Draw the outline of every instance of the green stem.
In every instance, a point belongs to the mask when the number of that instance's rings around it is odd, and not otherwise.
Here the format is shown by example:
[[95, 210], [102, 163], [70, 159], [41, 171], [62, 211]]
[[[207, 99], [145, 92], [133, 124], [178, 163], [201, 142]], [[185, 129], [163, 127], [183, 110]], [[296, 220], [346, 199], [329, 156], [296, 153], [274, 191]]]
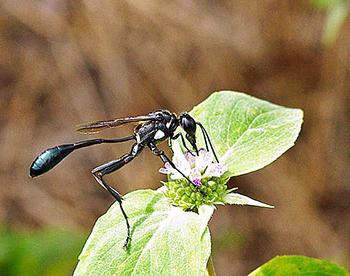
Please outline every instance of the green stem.
[[216, 276], [216, 275], [213, 263], [212, 256], [210, 255], [207, 265], [207, 268], [208, 276]]

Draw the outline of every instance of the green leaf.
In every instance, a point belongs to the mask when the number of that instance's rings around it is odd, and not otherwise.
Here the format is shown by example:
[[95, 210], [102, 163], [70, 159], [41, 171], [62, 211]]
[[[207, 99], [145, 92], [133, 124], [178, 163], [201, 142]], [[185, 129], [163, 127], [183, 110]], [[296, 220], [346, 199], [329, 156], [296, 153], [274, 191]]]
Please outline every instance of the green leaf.
[[167, 199], [160, 190], [156, 191], [150, 190], [139, 190], [128, 194], [124, 197], [123, 206], [129, 218], [132, 228], [132, 239], [128, 250], [123, 249], [123, 244], [126, 237], [126, 227], [118, 203], [114, 204], [105, 215], [99, 218], [79, 258], [79, 262], [74, 275], [204, 275], [211, 250], [210, 236], [207, 224], [213, 211], [213, 207], [206, 206], [200, 210], [199, 214], [192, 212], [185, 212], [181, 209], [170, 205]]
[[228, 193], [224, 198], [224, 202], [228, 204], [243, 205], [248, 205], [252, 206], [270, 208], [274, 208], [274, 206], [263, 203], [243, 195], [236, 193]]
[[[219, 156], [220, 162], [224, 162], [228, 167], [230, 176], [245, 174], [259, 169], [271, 163], [287, 150], [293, 146], [301, 128], [303, 114], [302, 110], [298, 109], [288, 108], [270, 103], [247, 95], [243, 93], [228, 91], [222, 91], [214, 93], [190, 112], [196, 119], [203, 124], [209, 133], [210, 137]], [[202, 135], [198, 135], [200, 130], [197, 130], [198, 141], [203, 148], [204, 145]]]
[[345, 269], [335, 264], [328, 261], [313, 258], [302, 256], [277, 256], [248, 275], [249, 276], [266, 276], [264, 275], [273, 276], [277, 275], [290, 276], [306, 275], [311, 276], [344, 276], [349, 274]]

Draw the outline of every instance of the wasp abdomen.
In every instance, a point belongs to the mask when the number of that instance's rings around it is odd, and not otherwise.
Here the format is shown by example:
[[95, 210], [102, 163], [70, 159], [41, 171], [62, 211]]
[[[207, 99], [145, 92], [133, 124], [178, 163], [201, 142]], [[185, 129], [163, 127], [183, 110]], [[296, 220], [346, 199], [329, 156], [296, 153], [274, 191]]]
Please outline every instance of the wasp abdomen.
[[40, 175], [48, 171], [54, 167], [69, 154], [75, 149], [73, 144], [65, 144], [67, 145], [62, 145], [51, 148], [48, 149], [41, 153], [33, 162], [30, 168], [30, 176], [33, 177]]

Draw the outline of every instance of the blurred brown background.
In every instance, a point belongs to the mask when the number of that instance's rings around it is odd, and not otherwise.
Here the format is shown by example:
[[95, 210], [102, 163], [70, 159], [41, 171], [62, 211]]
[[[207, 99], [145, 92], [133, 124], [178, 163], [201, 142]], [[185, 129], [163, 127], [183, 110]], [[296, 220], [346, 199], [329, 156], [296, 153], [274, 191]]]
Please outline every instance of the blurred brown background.
[[[327, 47], [322, 42], [328, 11], [317, 9], [308, 1], [188, 1], [77, 1], [54, 0], [36, 1], [0, 0], [0, 170], [1, 178], [0, 201], [0, 223], [15, 229], [35, 229], [47, 226], [89, 232], [96, 219], [112, 204], [112, 199], [94, 180], [89, 171], [94, 167], [115, 158], [128, 151], [129, 144], [98, 146], [75, 153], [51, 172], [33, 180], [28, 177], [28, 170], [33, 158], [45, 148], [58, 144], [94, 137], [119, 137], [131, 132], [133, 128], [127, 127], [107, 131], [99, 135], [87, 137], [75, 132], [75, 125], [91, 121], [146, 113], [159, 108], [166, 108], [178, 113], [190, 109], [215, 91], [226, 89], [246, 92], [254, 96], [282, 105], [302, 108], [305, 112], [303, 128], [296, 146], [271, 165], [260, 171], [239, 177], [230, 182], [230, 186], [238, 186], [240, 192], [276, 206], [273, 211], [249, 207], [219, 207], [211, 222], [214, 252], [214, 262], [218, 275], [243, 275], [276, 255], [299, 254], [328, 259], [350, 268], [350, 224], [349, 147], [350, 21], [346, 20], [340, 30], [336, 40]], [[108, 176], [110, 183], [124, 194], [135, 189], [159, 187], [162, 177], [157, 171], [162, 162], [145, 151], [137, 160], [119, 172]]]

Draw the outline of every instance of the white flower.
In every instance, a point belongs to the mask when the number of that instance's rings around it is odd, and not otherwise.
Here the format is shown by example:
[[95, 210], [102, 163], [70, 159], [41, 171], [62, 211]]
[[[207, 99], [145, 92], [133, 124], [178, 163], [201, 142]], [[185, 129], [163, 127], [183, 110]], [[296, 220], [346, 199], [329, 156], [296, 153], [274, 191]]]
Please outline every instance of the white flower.
[[[237, 193], [233, 192], [236, 188], [227, 190], [226, 182], [229, 178], [220, 178], [228, 169], [225, 165], [215, 162], [212, 153], [202, 149], [199, 150], [198, 155], [194, 152], [187, 152], [183, 153], [179, 145], [175, 143], [174, 150], [174, 155], [172, 161], [177, 170], [168, 162], [165, 163], [164, 168], [159, 169], [159, 173], [168, 174], [171, 180], [188, 178], [198, 189], [190, 189], [188, 192], [187, 187], [191, 184], [186, 181], [181, 181], [174, 183], [173, 181], [165, 182], [164, 192], [171, 200], [174, 205], [181, 207], [187, 210], [195, 208], [202, 205], [223, 204], [230, 204], [247, 205], [260, 207], [275, 208], [272, 206]], [[180, 170], [183, 175], [177, 171]]]
[[202, 185], [201, 179], [207, 177], [219, 177], [227, 171], [227, 166], [214, 162], [213, 154], [209, 152], [204, 149], [199, 149], [198, 155], [194, 152], [184, 152], [183, 154], [178, 144], [177, 147], [174, 147], [174, 154], [172, 162], [178, 170], [172, 167], [170, 163], [166, 162], [163, 169], [162, 167], [159, 171], [160, 173], [169, 175], [171, 179], [181, 179], [185, 177], [177, 171], [180, 171], [187, 177], [198, 187]]

